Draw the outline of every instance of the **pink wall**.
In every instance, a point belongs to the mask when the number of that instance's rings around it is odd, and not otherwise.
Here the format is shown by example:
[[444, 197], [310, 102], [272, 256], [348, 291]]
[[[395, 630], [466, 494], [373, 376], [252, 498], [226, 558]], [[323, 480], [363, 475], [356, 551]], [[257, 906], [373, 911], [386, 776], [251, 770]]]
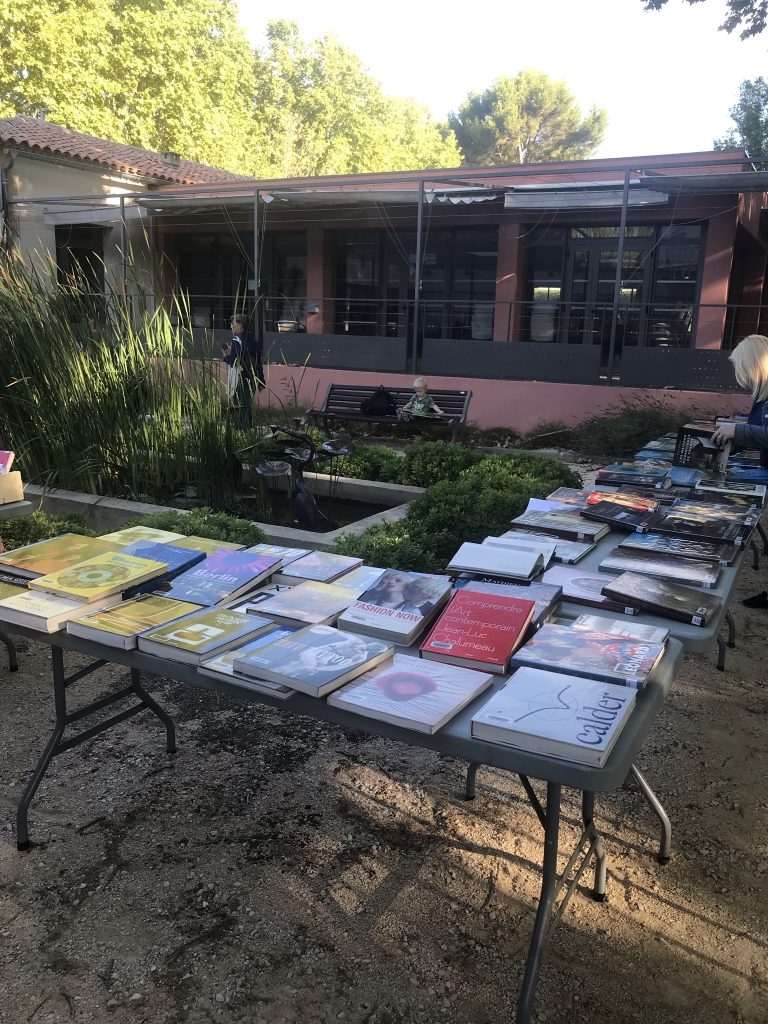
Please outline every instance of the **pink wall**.
[[[507, 427], [524, 432], [545, 421], [561, 421], [573, 426], [593, 416], [615, 410], [627, 401], [652, 398], [664, 402], [672, 408], [696, 409], [701, 413], [711, 412], [719, 415], [748, 411], [750, 404], [749, 396], [711, 392], [669, 391], [525, 381], [501, 381], [485, 379], [458, 380], [454, 377], [432, 376], [428, 379], [433, 388], [456, 389], [463, 386], [473, 391], [468, 413], [470, 421], [482, 428]], [[330, 383], [362, 384], [407, 387], [412, 383], [411, 375], [374, 373], [316, 368], [306, 368], [272, 364], [267, 367], [267, 390], [260, 395], [260, 404], [292, 404], [297, 394], [299, 404], [308, 408], [320, 408]]]

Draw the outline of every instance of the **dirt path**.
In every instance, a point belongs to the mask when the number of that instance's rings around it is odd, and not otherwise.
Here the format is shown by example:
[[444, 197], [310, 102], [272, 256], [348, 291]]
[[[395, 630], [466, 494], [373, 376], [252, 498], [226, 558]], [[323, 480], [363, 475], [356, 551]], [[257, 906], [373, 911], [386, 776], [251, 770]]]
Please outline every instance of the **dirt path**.
[[[478, 799], [467, 805], [460, 797], [464, 766], [450, 759], [153, 679], [150, 688], [174, 713], [179, 729], [179, 755], [164, 755], [162, 729], [143, 715], [56, 761], [31, 810], [32, 851], [17, 855], [12, 827], [16, 802], [52, 725], [48, 646], [23, 644], [21, 672], [8, 674], [3, 654], [0, 672], [0, 1021], [10, 1024], [185, 1022], [441, 1024], [507, 1024], [511, 1021], [538, 891], [542, 833], [515, 780], [490, 769], [479, 774]], [[764, 1024], [768, 1019], [768, 696], [766, 662], [767, 611], [749, 611], [734, 603], [740, 642], [720, 674], [710, 658], [689, 657], [638, 763], [666, 805], [675, 829], [672, 861], [663, 868], [654, 859], [657, 823], [631, 786], [597, 802], [609, 855], [608, 901], [599, 906], [578, 892], [571, 902], [546, 954], [537, 1001], [538, 1020], [557, 1024]], [[737, 599], [767, 585], [766, 571], [745, 567]], [[571, 800], [565, 808], [570, 835], [576, 832], [579, 807]]]

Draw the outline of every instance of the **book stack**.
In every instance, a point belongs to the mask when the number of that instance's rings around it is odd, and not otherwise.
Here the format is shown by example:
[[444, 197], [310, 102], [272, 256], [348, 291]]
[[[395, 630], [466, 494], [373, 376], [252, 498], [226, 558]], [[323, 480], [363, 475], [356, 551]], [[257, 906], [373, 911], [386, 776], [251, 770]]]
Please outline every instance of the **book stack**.
[[556, 546], [551, 537], [546, 541], [521, 541], [510, 538], [488, 537], [482, 544], [463, 543], [447, 565], [448, 572], [459, 573], [465, 572], [482, 574], [492, 572], [499, 577], [521, 580], [530, 580], [544, 571], [552, 559]]
[[646, 554], [640, 552], [630, 553], [618, 547], [610, 552], [599, 564], [599, 571], [617, 574], [628, 572], [643, 573], [687, 585], [711, 588], [717, 586], [721, 573], [721, 567], [713, 562], [690, 559], [680, 559], [673, 556]]
[[146, 653], [181, 663], [197, 665], [205, 658], [230, 650], [260, 635], [274, 630], [274, 623], [260, 616], [237, 613], [229, 609], [203, 608], [159, 627], [148, 630], [138, 635], [137, 648]]
[[650, 611], [658, 615], [671, 618], [698, 626], [705, 626], [722, 607], [722, 602], [713, 595], [705, 595], [701, 591], [668, 582], [646, 575], [626, 572], [604, 586], [604, 592], [609, 598], [637, 608]]
[[760, 504], [764, 503], [766, 495], [766, 484], [747, 481], [731, 480], [719, 481], [710, 479], [702, 481], [696, 485], [696, 491], [705, 494], [747, 497]]
[[143, 593], [153, 590], [161, 584], [169, 582], [206, 558], [205, 551], [182, 548], [170, 543], [164, 543], [145, 541], [138, 541], [121, 548], [122, 553], [161, 562], [166, 566], [165, 571], [147, 582], [138, 584], [124, 592], [124, 601]]
[[90, 611], [81, 618], [67, 622], [67, 632], [109, 646], [125, 649], [136, 648], [138, 634], [173, 621], [200, 609], [198, 605], [149, 594], [125, 602], [107, 610]]
[[551, 535], [522, 531], [507, 531], [498, 537], [486, 537], [482, 544], [493, 544], [511, 540], [517, 542], [533, 541], [544, 544], [552, 544], [554, 547], [553, 560], [562, 564], [574, 564], [595, 548], [595, 543], [569, 540]]
[[512, 525], [527, 531], [538, 532], [566, 539], [594, 542], [609, 532], [609, 527], [598, 523], [585, 520], [580, 514], [581, 509], [575, 509], [559, 512], [526, 512], [512, 520]]
[[295, 627], [278, 626], [242, 645], [211, 657], [202, 659], [198, 666], [200, 673], [220, 680], [224, 679], [242, 689], [258, 693], [264, 693], [282, 700], [292, 695], [295, 691], [286, 685], [265, 680], [247, 677], [236, 671], [234, 665], [235, 661], [246, 658], [252, 652], [295, 632]]
[[375, 585], [366, 591], [339, 616], [338, 624], [343, 628], [404, 644], [410, 644], [436, 616], [451, 594], [451, 583], [447, 577], [393, 570], [386, 570]]
[[602, 501], [595, 504], [589, 504], [578, 512], [582, 517], [604, 523], [621, 530], [644, 532], [647, 528], [648, 521], [655, 513], [645, 510], [637, 510], [620, 503], [609, 501]]
[[598, 485], [609, 484], [628, 484], [635, 488], [639, 487], [657, 490], [662, 490], [672, 485], [668, 473], [672, 462], [664, 460], [647, 460], [639, 462], [627, 462], [611, 464], [598, 471], [596, 475], [596, 481]]
[[165, 563], [151, 559], [135, 557], [118, 550], [108, 552], [56, 571], [30, 580], [29, 585], [30, 590], [38, 590], [84, 604], [93, 604], [116, 595], [122, 600], [122, 593], [135, 585], [160, 577], [167, 569]]
[[70, 621], [88, 614], [96, 609], [106, 609], [121, 602], [120, 593], [89, 604], [51, 594], [27, 589], [19, 589], [17, 593], [5, 596], [0, 601], [0, 621], [48, 633], [56, 632]]

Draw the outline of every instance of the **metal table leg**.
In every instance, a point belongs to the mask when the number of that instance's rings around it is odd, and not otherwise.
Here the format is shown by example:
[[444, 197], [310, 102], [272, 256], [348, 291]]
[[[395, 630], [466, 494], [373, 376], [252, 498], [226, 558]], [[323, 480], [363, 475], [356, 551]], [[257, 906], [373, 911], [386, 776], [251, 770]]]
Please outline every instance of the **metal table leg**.
[[481, 762], [470, 762], [467, 769], [467, 773], [465, 789], [464, 799], [468, 801], [474, 799], [476, 794], [476, 781], [477, 771], [481, 766]]
[[9, 663], [9, 669], [12, 673], [18, 670], [18, 663], [16, 649], [15, 645], [12, 639], [8, 636], [4, 632], [0, 631], [0, 643], [4, 644], [8, 651]]
[[754, 539], [750, 539], [750, 546], [753, 555], [753, 559], [752, 566], [754, 570], [759, 570], [760, 566], [760, 553], [757, 544]]
[[768, 556], [768, 536], [766, 533], [764, 528], [760, 522], [758, 522], [756, 528], [757, 532], [761, 538], [763, 542], [763, 554]]
[[646, 801], [657, 816], [661, 824], [661, 839], [657, 859], [660, 864], [667, 864], [671, 855], [672, 829], [670, 820], [664, 808], [651, 788], [637, 767], [633, 764], [630, 771]]
[[729, 610], [725, 613], [725, 621], [728, 627], [728, 634], [727, 647], [730, 649], [735, 649], [736, 645], [736, 639], [737, 635], [735, 622]]

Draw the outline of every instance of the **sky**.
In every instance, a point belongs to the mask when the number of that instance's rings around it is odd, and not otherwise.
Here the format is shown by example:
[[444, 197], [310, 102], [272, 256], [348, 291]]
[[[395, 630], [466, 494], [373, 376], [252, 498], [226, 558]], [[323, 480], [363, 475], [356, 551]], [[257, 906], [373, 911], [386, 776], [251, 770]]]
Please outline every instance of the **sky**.
[[741, 81], [768, 75], [768, 33], [746, 41], [717, 29], [725, 15], [726, 0], [708, 0], [690, 6], [685, 0], [670, 0], [661, 12], [644, 12], [642, 0], [490, 0], [476, 9], [472, 3], [389, 0], [372, 6], [357, 0], [283, 0], [272, 7], [259, 0], [240, 0], [240, 19], [253, 46], [262, 45], [267, 21], [279, 18], [297, 21], [306, 39], [332, 34], [356, 54], [387, 95], [412, 96], [442, 122], [470, 93], [486, 90], [495, 78], [532, 68], [566, 82], [585, 114], [593, 105], [608, 109], [607, 135], [594, 156], [619, 157], [707, 150], [734, 125], [728, 111], [737, 101]]

